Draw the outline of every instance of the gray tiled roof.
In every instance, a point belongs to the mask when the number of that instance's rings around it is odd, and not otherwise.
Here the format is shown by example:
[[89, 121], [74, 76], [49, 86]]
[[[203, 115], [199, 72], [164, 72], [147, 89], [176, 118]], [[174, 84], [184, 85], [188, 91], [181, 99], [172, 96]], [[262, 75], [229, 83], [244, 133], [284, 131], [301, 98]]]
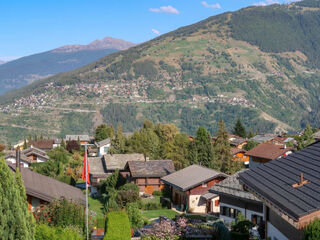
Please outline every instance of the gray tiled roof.
[[43, 158], [47, 160], [49, 160], [49, 158], [46, 153], [46, 152], [38, 148], [32, 146], [20, 152], [23, 154], [28, 157], [33, 154], [38, 155], [36, 156], [41, 156]]
[[148, 161], [129, 161], [128, 163], [128, 167], [132, 177], [136, 178], [137, 177], [162, 177], [167, 175], [170, 174], [175, 171], [174, 165], [172, 161], [173, 160], [152, 160]]
[[257, 135], [253, 137], [248, 140], [259, 142], [257, 143], [262, 143], [268, 141], [269, 141], [276, 137], [276, 135]]
[[[16, 152], [14, 151], [6, 151], [5, 159], [12, 158], [16, 159]], [[20, 155], [20, 160], [31, 164], [32, 163], [32, 159], [30, 158], [29, 158], [23, 154]]]
[[197, 186], [203, 182], [205, 182], [220, 176], [226, 177], [229, 176], [225, 174], [199, 165], [192, 165], [190, 166], [185, 168], [171, 174], [160, 179], [167, 184], [175, 187], [183, 191], [185, 191], [194, 187]]
[[106, 168], [105, 163], [103, 158], [99, 157], [89, 157], [88, 160], [90, 174], [96, 176], [100, 175], [101, 176], [106, 174]]
[[256, 196], [249, 192], [244, 190], [238, 179], [239, 173], [247, 171], [248, 170], [242, 170], [220, 182], [215, 184], [209, 191], [209, 192], [219, 194], [231, 196], [238, 198], [247, 199], [261, 202], [260, 201]]
[[[26, 168], [21, 168], [21, 174], [26, 190], [27, 194], [38, 198], [45, 201], [50, 202], [55, 199], [59, 199], [63, 197], [67, 199], [72, 200], [84, 205], [85, 203], [85, 196], [80, 189], [59, 181], [50, 177], [48, 177], [32, 171]], [[10, 169], [15, 172], [14, 166], [9, 165]]]
[[[320, 210], [320, 142], [317, 142], [304, 149], [293, 153], [285, 157], [283, 157], [249, 170], [239, 175], [239, 180], [247, 186], [247, 187], [272, 203], [293, 219], [297, 220], [301, 217], [316, 211]], [[300, 173], [303, 173], [304, 179], [311, 181], [302, 186], [294, 188], [292, 185], [300, 182]]]
[[144, 155], [143, 154], [139, 154], [136, 153], [132, 154], [106, 154], [103, 156], [107, 170], [114, 170], [118, 169], [120, 170], [124, 170], [125, 166], [128, 161], [145, 161]]
[[104, 145], [110, 144], [110, 138], [106, 138], [108, 139], [105, 139], [96, 143], [96, 146], [99, 147], [106, 146]]
[[71, 140], [79, 141], [77, 140], [84, 141], [90, 141], [90, 137], [87, 135], [66, 135], [66, 141], [73, 141]]
[[209, 200], [214, 198], [218, 196], [218, 195], [210, 192], [208, 193], [206, 193], [200, 196], [206, 200]]

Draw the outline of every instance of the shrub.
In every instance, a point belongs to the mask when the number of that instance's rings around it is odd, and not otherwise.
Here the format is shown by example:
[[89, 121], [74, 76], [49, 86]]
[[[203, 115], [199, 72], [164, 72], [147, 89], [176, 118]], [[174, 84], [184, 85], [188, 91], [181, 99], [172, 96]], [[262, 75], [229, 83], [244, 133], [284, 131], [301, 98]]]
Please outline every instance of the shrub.
[[161, 202], [149, 202], [143, 205], [145, 206], [143, 208], [146, 210], [154, 210], [161, 209], [162, 207], [160, 203]]
[[130, 183], [128, 183], [124, 185], [119, 188], [119, 190], [131, 190], [135, 191], [139, 193], [139, 188], [136, 184]]
[[316, 240], [320, 239], [320, 219], [316, 219], [308, 225], [305, 229], [305, 240]]
[[143, 221], [141, 213], [139, 209], [139, 207], [137, 203], [128, 203], [126, 206], [126, 210], [128, 214], [131, 226], [131, 227], [135, 229], [138, 228], [142, 227], [144, 225], [144, 221]]
[[62, 176], [57, 176], [56, 179], [67, 184], [74, 186], [76, 185], [76, 183], [75, 179], [71, 176], [67, 176], [61, 175]]
[[49, 240], [47, 239], [54, 240], [82, 240], [83, 236], [75, 230], [69, 227], [65, 228], [57, 227], [51, 227], [47, 225], [43, 224], [36, 225], [35, 240]]
[[119, 205], [119, 206], [124, 207], [129, 203], [139, 202], [138, 201], [140, 200], [139, 193], [137, 191], [131, 190], [120, 190], [118, 193], [117, 198], [116, 200]]
[[106, 225], [106, 233], [104, 239], [105, 240], [120, 240], [118, 239], [125, 240], [130, 240], [131, 238], [130, 224], [128, 216], [125, 212], [119, 211], [117, 212], [111, 212], [107, 214]]
[[215, 233], [216, 239], [223, 240], [229, 240], [231, 239], [229, 230], [221, 220], [219, 220], [213, 224], [214, 231]]
[[153, 194], [153, 196], [162, 196], [162, 192], [160, 191], [154, 191]]
[[69, 141], [67, 141], [67, 147], [66, 145], [67, 150], [71, 153], [74, 151], [80, 151], [80, 144], [77, 142], [79, 141], [73, 140]]

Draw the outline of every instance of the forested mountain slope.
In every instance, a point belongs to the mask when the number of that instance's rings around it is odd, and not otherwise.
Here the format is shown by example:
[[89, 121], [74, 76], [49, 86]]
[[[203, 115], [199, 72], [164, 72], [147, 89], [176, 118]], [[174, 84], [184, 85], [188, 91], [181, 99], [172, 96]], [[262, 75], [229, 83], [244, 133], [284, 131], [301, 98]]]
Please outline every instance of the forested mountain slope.
[[[211, 17], [195, 24], [181, 28], [147, 42], [124, 51], [111, 54], [89, 65], [71, 72], [60, 74], [35, 83], [19, 90], [4, 95], [1, 99], [3, 106], [2, 119], [7, 119], [0, 123], [0, 132], [9, 139], [12, 129], [19, 128], [23, 136], [32, 128], [45, 134], [57, 134], [81, 132], [91, 132], [95, 125], [102, 121], [116, 125], [122, 124], [124, 131], [133, 131], [146, 118], [156, 121], [176, 123], [184, 131], [193, 134], [196, 128], [201, 125], [206, 127], [213, 133], [217, 130], [217, 120], [224, 119], [230, 129], [239, 116], [246, 126], [254, 131], [269, 132], [302, 127], [309, 122], [314, 126], [320, 126], [320, 15], [319, 0], [309, 0], [286, 5], [273, 5], [265, 7], [252, 7]], [[5, 121], [12, 118], [12, 114], [16, 114], [13, 122], [8, 126]], [[31, 108], [38, 113], [31, 116], [27, 110]]]

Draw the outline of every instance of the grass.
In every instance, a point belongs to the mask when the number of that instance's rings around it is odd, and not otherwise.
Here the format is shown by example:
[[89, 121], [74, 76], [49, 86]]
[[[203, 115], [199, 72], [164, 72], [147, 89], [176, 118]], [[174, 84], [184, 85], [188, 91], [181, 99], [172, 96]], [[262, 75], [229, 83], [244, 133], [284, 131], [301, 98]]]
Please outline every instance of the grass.
[[104, 213], [103, 206], [102, 202], [98, 199], [95, 199], [91, 197], [88, 198], [89, 202], [89, 209], [97, 213], [97, 217], [100, 218], [104, 218]]
[[173, 219], [178, 213], [170, 209], [161, 209], [157, 210], [148, 210], [142, 211], [142, 216], [147, 219], [157, 218], [161, 216], [167, 217], [168, 218]]

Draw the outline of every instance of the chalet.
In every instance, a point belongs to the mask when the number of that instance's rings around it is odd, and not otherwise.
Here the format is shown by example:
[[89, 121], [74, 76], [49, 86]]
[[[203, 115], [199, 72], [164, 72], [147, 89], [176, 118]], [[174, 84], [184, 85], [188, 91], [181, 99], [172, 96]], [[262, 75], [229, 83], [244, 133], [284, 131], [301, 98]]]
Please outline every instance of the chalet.
[[231, 155], [233, 156], [233, 160], [236, 161], [240, 161], [245, 163], [246, 164], [250, 163], [249, 162], [249, 156], [245, 155], [245, 154], [247, 151], [243, 149], [239, 149], [239, 148], [234, 147], [232, 148], [231, 149]]
[[225, 179], [229, 175], [198, 165], [192, 165], [188, 167], [161, 178], [161, 182], [162, 181], [170, 188], [171, 192], [171, 200], [173, 204], [182, 210], [185, 210], [189, 212], [203, 214], [210, 212], [219, 212], [219, 196], [215, 194], [209, 193], [209, 189], [217, 183]]
[[83, 145], [88, 144], [90, 141], [90, 137], [87, 135], [66, 135], [66, 141], [80, 141], [80, 144]]
[[248, 144], [247, 143], [247, 139], [234, 135], [229, 135], [229, 141], [231, 146], [235, 148], [242, 149], [244, 145]]
[[246, 153], [246, 156], [249, 156], [249, 168], [254, 168], [260, 165], [276, 159], [288, 155], [292, 153], [292, 148], [286, 147], [286, 145], [278, 145], [266, 143], [262, 143], [257, 146]]
[[130, 174], [129, 177], [130, 182], [138, 185], [140, 193], [144, 193], [153, 194], [154, 191], [158, 191], [163, 189], [164, 183], [159, 179], [170, 174], [174, 172], [175, 170], [173, 162], [170, 160], [152, 160], [150, 161], [128, 161], [126, 168]]
[[32, 160], [32, 162], [45, 162], [49, 160], [49, 158], [44, 150], [43, 152], [42, 150], [32, 146], [28, 148], [22, 151], [21, 150], [21, 154], [25, 155], [26, 156]]
[[101, 157], [88, 157], [90, 173], [90, 178], [92, 186], [94, 187], [98, 186], [101, 180], [105, 179], [113, 173], [118, 169], [123, 175], [125, 177], [129, 176], [129, 172], [124, 170], [128, 161], [144, 161], [149, 159], [145, 159], [144, 154], [106, 154]]
[[[63, 198], [74, 201], [80, 204], [85, 205], [85, 196], [80, 189], [64, 183], [50, 177], [48, 177], [32, 171], [26, 168], [20, 168], [21, 175], [23, 180], [26, 191], [27, 199], [29, 207], [29, 210], [34, 211], [36, 207], [42, 204], [46, 204], [52, 202], [53, 200]], [[16, 165], [8, 164], [11, 171], [16, 172], [17, 163]]]
[[297, 151], [287, 156], [275, 160], [255, 168], [239, 174], [239, 179], [246, 189], [247, 189], [264, 202], [264, 211], [266, 222], [266, 238], [284, 240], [300, 240], [304, 239], [304, 233], [303, 229], [313, 220], [320, 217], [320, 189], [319, 185], [320, 181], [320, 142], [316, 142], [303, 150]]
[[217, 183], [211, 188], [209, 190], [210, 193], [217, 194], [219, 195], [220, 207], [220, 216], [227, 224], [231, 224], [235, 219], [240, 212], [241, 212], [244, 217], [250, 220], [254, 223], [258, 225], [264, 220], [263, 208], [263, 204], [256, 196], [249, 192], [245, 190], [238, 180], [239, 174], [240, 173], [248, 170], [241, 170], [233, 175], [218, 183]]
[[32, 163], [32, 159], [29, 158], [20, 152], [16, 151], [6, 151], [4, 157], [7, 163], [15, 165], [17, 161], [16, 160], [19, 156], [16, 154], [20, 154], [20, 167], [27, 168], [29, 168], [30, 167]]
[[32, 146], [46, 152], [49, 151], [53, 150], [55, 142], [55, 140], [41, 140], [35, 141], [33, 140], [28, 143], [28, 146]]
[[103, 140], [99, 142], [98, 142], [95, 144], [98, 149], [98, 156], [100, 157], [108, 153], [109, 149], [111, 145], [111, 143], [110, 138]]

